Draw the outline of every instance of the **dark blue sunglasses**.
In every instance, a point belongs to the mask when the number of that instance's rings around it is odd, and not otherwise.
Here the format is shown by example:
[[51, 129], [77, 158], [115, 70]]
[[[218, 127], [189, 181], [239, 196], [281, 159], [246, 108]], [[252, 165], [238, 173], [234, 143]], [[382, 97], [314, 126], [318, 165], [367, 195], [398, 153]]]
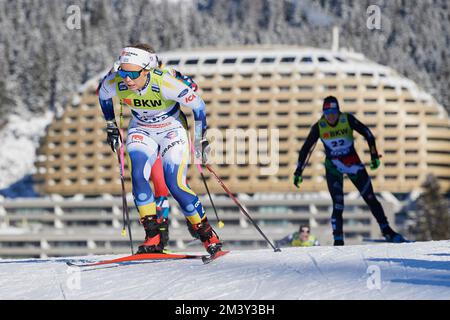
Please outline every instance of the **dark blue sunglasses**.
[[141, 73], [144, 69], [142, 69], [139, 71], [127, 71], [119, 69], [118, 72], [118, 73], [120, 77], [126, 79], [124, 78], [128, 77], [133, 80], [137, 79], [139, 77]]
[[123, 70], [119, 67], [118, 71], [117, 71], [120, 77], [124, 79], [127, 77], [128, 77], [133, 80], [137, 79], [141, 74], [141, 72], [148, 66], [146, 66], [141, 69], [142, 70], [136, 71], [127, 71]]

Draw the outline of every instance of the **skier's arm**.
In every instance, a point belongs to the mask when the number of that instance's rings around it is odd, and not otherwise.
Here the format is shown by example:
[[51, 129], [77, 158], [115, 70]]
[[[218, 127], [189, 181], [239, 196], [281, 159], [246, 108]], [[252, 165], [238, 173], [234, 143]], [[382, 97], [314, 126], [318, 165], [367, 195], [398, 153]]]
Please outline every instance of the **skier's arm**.
[[311, 128], [309, 133], [302, 147], [299, 152], [297, 168], [295, 176], [296, 175], [301, 176], [304, 165], [310, 151], [319, 138], [319, 130], [318, 123], [315, 123]]
[[206, 107], [204, 102], [198, 94], [194, 92], [194, 90], [185, 84], [174, 77], [167, 73], [163, 77], [161, 92], [165, 99], [173, 100], [193, 110], [194, 117], [195, 121], [195, 128], [194, 133], [196, 142], [205, 138], [206, 131], [207, 127], [206, 118]]
[[106, 77], [103, 80], [98, 91], [99, 101], [104, 117], [106, 121], [114, 121], [115, 119], [114, 109], [112, 97], [116, 95], [115, 83], [114, 81], [115, 73], [111, 73]]
[[290, 234], [280, 240], [276, 241], [276, 245], [279, 246], [283, 246], [292, 244], [291, 243], [293, 238], [293, 234]]
[[115, 85], [114, 78], [116, 73], [111, 73], [106, 76], [102, 81], [100, 86], [98, 90], [99, 100], [100, 105], [105, 119], [107, 124], [106, 130], [107, 134], [107, 141], [110, 145], [113, 152], [119, 147], [120, 135], [119, 130], [115, 121], [114, 107], [112, 97], [116, 95]]
[[367, 141], [372, 159], [379, 159], [378, 152], [376, 147], [376, 143], [375, 138], [370, 129], [362, 123], [354, 116], [352, 114], [348, 114], [348, 120], [350, 125], [352, 129], [356, 131], [364, 137]]

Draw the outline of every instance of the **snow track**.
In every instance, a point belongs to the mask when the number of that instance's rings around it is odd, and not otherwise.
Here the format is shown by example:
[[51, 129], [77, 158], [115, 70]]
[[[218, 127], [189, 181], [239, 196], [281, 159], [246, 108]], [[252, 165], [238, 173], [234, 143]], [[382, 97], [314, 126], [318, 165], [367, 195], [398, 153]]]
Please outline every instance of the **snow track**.
[[[450, 241], [438, 241], [401, 244], [378, 244], [338, 247], [287, 248], [277, 254], [270, 250], [235, 251], [206, 266], [200, 260], [145, 261], [118, 265], [80, 268], [67, 266], [64, 259], [0, 260], [0, 299], [153, 299], [157, 300], [248, 299], [252, 300], [285, 299], [450, 299]], [[76, 257], [75, 260], [98, 260], [112, 257], [96, 256], [92, 257]]]

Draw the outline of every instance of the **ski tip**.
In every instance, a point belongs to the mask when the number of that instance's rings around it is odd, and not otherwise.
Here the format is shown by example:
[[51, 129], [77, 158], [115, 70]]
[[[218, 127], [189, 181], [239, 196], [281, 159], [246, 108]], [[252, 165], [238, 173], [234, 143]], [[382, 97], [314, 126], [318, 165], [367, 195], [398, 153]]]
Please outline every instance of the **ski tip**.
[[213, 255], [206, 256], [202, 256], [202, 260], [204, 264], [207, 264], [217, 259], [218, 258], [223, 256], [229, 253], [231, 251], [227, 250], [223, 250], [225, 251], [219, 251], [217, 252]]

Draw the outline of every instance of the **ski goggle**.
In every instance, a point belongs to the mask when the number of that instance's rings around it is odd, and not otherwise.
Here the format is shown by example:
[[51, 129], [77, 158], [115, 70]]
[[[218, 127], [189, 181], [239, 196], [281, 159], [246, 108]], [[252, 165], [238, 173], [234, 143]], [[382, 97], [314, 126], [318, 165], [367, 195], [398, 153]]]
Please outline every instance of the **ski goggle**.
[[339, 110], [335, 108], [331, 108], [327, 109], [324, 109], [323, 112], [325, 115], [330, 115], [335, 114], [335, 115], [339, 113]]
[[133, 80], [138, 79], [142, 72], [149, 64], [148, 64], [141, 69], [142, 70], [136, 71], [130, 71], [122, 70], [120, 66], [117, 71], [117, 72], [120, 77], [124, 79], [127, 77], [128, 77]]
[[133, 80], [134, 80], [140, 77], [141, 73], [144, 69], [144, 68], [138, 71], [127, 71], [123, 70], [119, 67], [118, 71], [117, 72], [120, 77], [126, 79], [124, 78], [128, 77]]

